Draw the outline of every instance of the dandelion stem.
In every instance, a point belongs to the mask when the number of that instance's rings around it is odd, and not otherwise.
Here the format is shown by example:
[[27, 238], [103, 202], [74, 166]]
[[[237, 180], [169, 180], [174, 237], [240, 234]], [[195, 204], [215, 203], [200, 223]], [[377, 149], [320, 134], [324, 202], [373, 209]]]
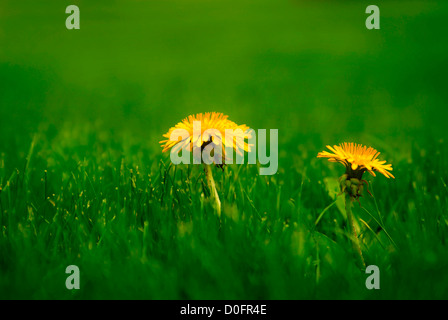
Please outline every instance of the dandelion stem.
[[354, 251], [358, 258], [360, 266], [363, 270], [366, 267], [356, 232], [352, 212], [352, 199], [349, 193], [345, 191], [345, 206], [347, 217], [348, 222], [351, 233], [351, 240], [353, 248]]
[[213, 205], [219, 217], [221, 214], [221, 204], [218, 193], [216, 188], [211, 169], [210, 165], [208, 165], [204, 164], [204, 172], [205, 170], [207, 184], [210, 190], [210, 197], [213, 201]]

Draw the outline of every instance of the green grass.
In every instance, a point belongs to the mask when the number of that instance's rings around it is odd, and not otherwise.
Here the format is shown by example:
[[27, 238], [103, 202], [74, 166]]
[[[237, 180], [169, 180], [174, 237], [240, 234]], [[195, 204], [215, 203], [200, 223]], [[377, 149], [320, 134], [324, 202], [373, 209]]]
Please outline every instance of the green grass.
[[[440, 2], [390, 2], [381, 4], [381, 31], [368, 31], [364, 26], [366, 2], [316, 3], [264, 1], [260, 4], [244, 1], [221, 2], [199, 1], [146, 2], [81, 3], [81, 30], [72, 32], [64, 29], [64, 9], [43, 1], [26, 5], [6, 0], [0, 13], [0, 51], [0, 298], [47, 299], [448, 299], [448, 186], [446, 59], [448, 47], [441, 39], [446, 33], [447, 4]], [[172, 166], [158, 144], [167, 130], [190, 113], [218, 110], [229, 115], [230, 119], [257, 129], [279, 129], [279, 170], [275, 176], [259, 176], [257, 165], [231, 165], [213, 172], [222, 204], [222, 219], [217, 217], [207, 199], [202, 166]], [[338, 144], [347, 140], [373, 146], [381, 152], [381, 157], [393, 164], [395, 179], [368, 177], [374, 197], [366, 195], [353, 209], [366, 263], [379, 266], [381, 273], [381, 290], [366, 290], [366, 274], [360, 271], [352, 254], [342, 200], [337, 198], [337, 180], [345, 168], [315, 157], [328, 144]], [[70, 291], [65, 288], [65, 267], [74, 264], [81, 268], [81, 289]]]

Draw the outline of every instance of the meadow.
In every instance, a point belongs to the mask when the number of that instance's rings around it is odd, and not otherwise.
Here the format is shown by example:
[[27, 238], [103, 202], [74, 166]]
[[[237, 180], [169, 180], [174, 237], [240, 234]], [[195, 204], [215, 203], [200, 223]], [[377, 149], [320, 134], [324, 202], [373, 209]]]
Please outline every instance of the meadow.
[[[381, 1], [381, 30], [366, 30], [366, 1], [179, 1], [73, 1], [81, 11], [81, 30], [65, 29], [65, 6], [49, 1], [4, 1], [0, 6], [0, 299], [448, 299], [448, 135], [446, 130], [448, 93], [446, 80], [448, 48], [446, 43], [448, 4], [442, 1]], [[223, 208], [219, 218], [209, 203], [202, 165], [173, 165], [158, 143], [169, 129], [188, 115], [208, 111], [224, 112], [235, 122], [256, 129], [278, 129], [279, 168], [274, 176], [261, 176], [255, 164], [233, 165], [212, 169]], [[366, 264], [378, 266], [381, 272], [381, 290], [368, 290], [365, 285], [367, 275], [359, 269], [353, 256], [342, 197], [338, 197], [338, 179], [344, 172], [343, 166], [316, 157], [326, 146], [351, 141], [374, 147], [393, 167], [394, 179], [366, 175], [373, 197], [367, 194], [352, 208]], [[67, 265], [78, 265], [81, 276], [81, 290], [66, 290]]]

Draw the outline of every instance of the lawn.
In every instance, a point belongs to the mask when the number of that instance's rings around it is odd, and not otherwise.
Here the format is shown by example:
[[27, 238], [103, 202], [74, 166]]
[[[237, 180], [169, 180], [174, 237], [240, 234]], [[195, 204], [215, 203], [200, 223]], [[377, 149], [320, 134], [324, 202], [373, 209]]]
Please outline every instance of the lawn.
[[[0, 299], [448, 299], [448, 151], [447, 28], [448, 4], [442, 1], [392, 1], [377, 3], [381, 10], [381, 30], [370, 30], [365, 28], [366, 1], [179, 1], [72, 1], [80, 7], [81, 27], [78, 31], [65, 29], [65, 5], [49, 1], [1, 1], [0, 10]], [[238, 124], [245, 124], [254, 129], [277, 129], [279, 163], [276, 175], [259, 175], [260, 164], [229, 165], [212, 169], [223, 211], [219, 218], [211, 203], [202, 165], [173, 165], [158, 143], [170, 128], [189, 115], [209, 111], [222, 112]], [[395, 179], [365, 174], [372, 197], [367, 192], [353, 208], [360, 245], [367, 265], [377, 265], [381, 273], [381, 289], [368, 291], [365, 282], [368, 275], [356, 265], [338, 179], [345, 171], [343, 166], [316, 157], [326, 146], [355, 141], [381, 151], [380, 158], [392, 164]], [[78, 265], [80, 272], [80, 290], [68, 290], [65, 285], [68, 265]]]

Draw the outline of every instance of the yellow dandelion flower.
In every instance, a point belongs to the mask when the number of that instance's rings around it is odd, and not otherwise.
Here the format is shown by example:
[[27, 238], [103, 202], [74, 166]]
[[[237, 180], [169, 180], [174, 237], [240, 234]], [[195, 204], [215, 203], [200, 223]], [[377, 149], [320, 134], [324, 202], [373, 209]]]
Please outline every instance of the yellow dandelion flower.
[[360, 269], [365, 269], [365, 263], [354, 223], [355, 218], [352, 213], [352, 202], [356, 200], [360, 203], [359, 199], [362, 195], [364, 187], [368, 185], [367, 181], [362, 179], [362, 174], [366, 171], [375, 176], [375, 172], [379, 172], [388, 178], [396, 178], [389, 172], [393, 170], [391, 164], [386, 164], [386, 161], [378, 159], [379, 153], [376, 149], [359, 144], [351, 143], [343, 143], [343, 144], [326, 147], [332, 152], [325, 151], [319, 152], [317, 158], [328, 158], [329, 161], [342, 163], [346, 168], [346, 172], [339, 178], [341, 194], [345, 194], [345, 209], [348, 223], [352, 237], [351, 240], [354, 252], [356, 255]]
[[[233, 155], [233, 149], [242, 157], [244, 151], [250, 152], [252, 144], [245, 141], [246, 138], [249, 142], [252, 137], [252, 131], [247, 125], [237, 125], [235, 122], [228, 120], [228, 116], [222, 113], [212, 112], [208, 112], [189, 116], [170, 129], [167, 133], [162, 136], [167, 139], [160, 141], [164, 153], [171, 149], [172, 154], [176, 154], [184, 150], [189, 152], [193, 151], [193, 159], [202, 158], [201, 152], [211, 144], [211, 150], [213, 150], [212, 162], [218, 166], [222, 166], [231, 156], [226, 152], [226, 148], [231, 150]], [[203, 162], [206, 180], [210, 193], [209, 197], [218, 216], [221, 216], [221, 204], [209, 163]], [[202, 151], [198, 154], [194, 150]]]
[[[192, 151], [195, 146], [202, 149], [211, 143], [225, 147], [232, 147], [238, 154], [242, 155], [242, 151], [251, 152], [251, 145], [244, 140], [252, 138], [250, 128], [244, 124], [239, 126], [234, 122], [229, 120], [226, 114], [214, 112], [208, 112], [206, 113], [199, 113], [195, 115], [190, 115], [170, 129], [167, 133], [162, 136], [167, 139], [160, 141], [164, 153], [172, 148], [172, 152], [179, 152], [183, 149], [184, 150]], [[181, 130], [188, 133], [188, 137], [178, 138], [176, 130]], [[226, 155], [225, 148], [221, 148], [224, 161]]]
[[349, 178], [354, 178], [361, 179], [363, 172], [368, 171], [371, 175], [376, 176], [375, 171], [379, 172], [388, 178], [396, 178], [388, 171], [392, 171], [392, 165], [378, 159], [380, 152], [373, 148], [364, 146], [360, 144], [350, 143], [344, 143], [340, 145], [328, 146], [327, 147], [332, 153], [325, 151], [319, 152], [317, 158], [328, 158], [329, 161], [334, 162], [340, 162], [346, 167]]

